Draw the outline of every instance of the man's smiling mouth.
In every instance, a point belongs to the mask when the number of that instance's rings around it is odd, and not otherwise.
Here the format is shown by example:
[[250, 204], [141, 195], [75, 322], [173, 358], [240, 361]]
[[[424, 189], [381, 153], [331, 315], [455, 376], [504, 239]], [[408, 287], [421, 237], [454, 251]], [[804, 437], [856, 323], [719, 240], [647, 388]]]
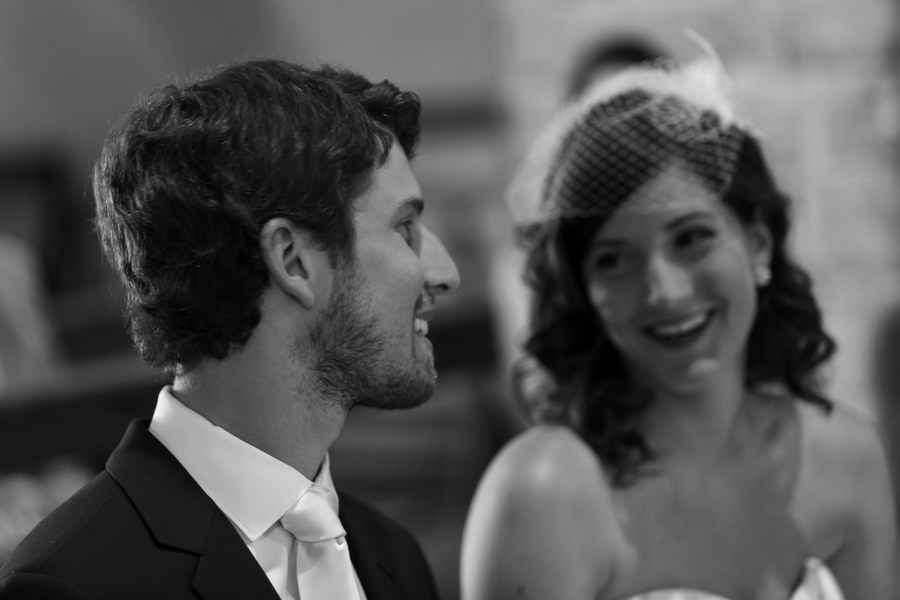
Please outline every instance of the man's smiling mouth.
[[427, 335], [429, 330], [429, 326], [428, 321], [422, 318], [415, 318], [413, 323], [414, 327], [414, 331], [423, 335]]

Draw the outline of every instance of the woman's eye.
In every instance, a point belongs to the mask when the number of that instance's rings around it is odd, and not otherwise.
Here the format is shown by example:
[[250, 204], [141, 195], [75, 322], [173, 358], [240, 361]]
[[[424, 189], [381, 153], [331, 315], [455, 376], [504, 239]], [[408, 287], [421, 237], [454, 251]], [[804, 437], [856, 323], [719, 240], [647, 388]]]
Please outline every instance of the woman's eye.
[[594, 267], [599, 270], [610, 270], [616, 268], [621, 262], [619, 255], [602, 255], [594, 258]]
[[624, 253], [618, 252], [607, 252], [605, 253], [599, 253], [593, 256], [589, 264], [592, 271], [601, 275], [610, 276], [624, 272], [628, 267], [629, 262], [628, 258]]
[[716, 233], [714, 229], [703, 227], [698, 227], [685, 230], [679, 233], [676, 237], [676, 245], [685, 248], [695, 248], [704, 244], [716, 237]]

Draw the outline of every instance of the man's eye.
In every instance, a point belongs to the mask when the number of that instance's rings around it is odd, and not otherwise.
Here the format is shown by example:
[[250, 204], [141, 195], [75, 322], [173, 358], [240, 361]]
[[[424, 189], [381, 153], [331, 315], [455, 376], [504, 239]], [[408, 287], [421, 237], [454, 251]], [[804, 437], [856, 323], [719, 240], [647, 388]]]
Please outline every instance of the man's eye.
[[415, 232], [414, 223], [411, 221], [404, 221], [399, 224], [398, 229], [407, 244], [412, 247], [414, 243], [415, 239]]

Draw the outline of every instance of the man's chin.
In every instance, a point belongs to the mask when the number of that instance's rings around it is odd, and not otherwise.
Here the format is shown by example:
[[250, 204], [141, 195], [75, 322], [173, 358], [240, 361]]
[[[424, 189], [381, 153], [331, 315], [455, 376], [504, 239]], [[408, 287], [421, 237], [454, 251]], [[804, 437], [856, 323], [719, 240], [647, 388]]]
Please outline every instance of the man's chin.
[[398, 410], [414, 408], [422, 405], [430, 399], [435, 389], [435, 380], [429, 377], [427, 380], [423, 379], [415, 382], [408, 381], [400, 385], [395, 385], [388, 389], [383, 389], [378, 393], [370, 393], [358, 399], [355, 405], [384, 410]]

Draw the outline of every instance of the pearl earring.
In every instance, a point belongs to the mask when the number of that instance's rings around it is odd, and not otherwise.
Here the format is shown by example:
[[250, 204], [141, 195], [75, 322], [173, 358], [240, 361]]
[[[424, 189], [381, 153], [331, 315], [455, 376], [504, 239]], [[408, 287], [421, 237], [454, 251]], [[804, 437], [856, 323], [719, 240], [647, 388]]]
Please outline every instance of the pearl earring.
[[771, 270], [768, 265], [762, 264], [756, 264], [753, 268], [753, 273], [755, 281], [758, 287], [765, 288], [770, 283], [772, 275]]

